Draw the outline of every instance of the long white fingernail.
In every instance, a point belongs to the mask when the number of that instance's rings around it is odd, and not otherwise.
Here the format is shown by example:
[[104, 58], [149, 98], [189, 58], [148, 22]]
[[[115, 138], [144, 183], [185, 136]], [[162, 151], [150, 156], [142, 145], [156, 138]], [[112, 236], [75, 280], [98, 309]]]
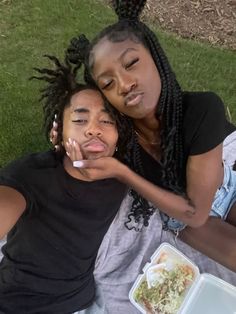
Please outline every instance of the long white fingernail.
[[70, 153], [66, 151], [67, 156], [70, 156]]
[[53, 122], [53, 126], [54, 128], [58, 125], [57, 124], [54, 120]]
[[74, 167], [80, 168], [84, 166], [84, 163], [81, 161], [74, 161], [73, 164]]
[[69, 138], [68, 139], [69, 144], [72, 144], [72, 140], [73, 139]]

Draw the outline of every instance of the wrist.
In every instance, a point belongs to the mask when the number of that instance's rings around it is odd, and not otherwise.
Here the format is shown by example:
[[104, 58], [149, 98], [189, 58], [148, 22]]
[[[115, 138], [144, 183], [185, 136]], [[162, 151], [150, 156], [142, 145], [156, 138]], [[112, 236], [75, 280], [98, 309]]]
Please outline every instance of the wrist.
[[117, 173], [116, 178], [120, 181], [124, 183], [127, 183], [128, 181], [128, 177], [131, 171], [129, 167], [122, 163], [119, 163], [119, 167], [117, 167], [117, 171], [116, 171]]

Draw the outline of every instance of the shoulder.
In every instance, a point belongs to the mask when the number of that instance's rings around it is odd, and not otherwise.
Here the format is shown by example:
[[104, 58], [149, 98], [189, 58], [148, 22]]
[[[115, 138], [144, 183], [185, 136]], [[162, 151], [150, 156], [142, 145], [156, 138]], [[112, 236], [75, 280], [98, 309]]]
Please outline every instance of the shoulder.
[[195, 115], [195, 120], [196, 118], [196, 114], [197, 114], [201, 115], [209, 112], [210, 113], [217, 113], [217, 112], [224, 115], [225, 110], [223, 102], [219, 96], [213, 92], [185, 92], [183, 95], [183, 100], [184, 118], [187, 114], [187, 116]]
[[57, 160], [56, 155], [53, 151], [46, 151], [44, 152], [32, 153], [19, 158], [10, 162], [3, 168], [0, 171], [5, 171], [6, 169], [10, 169], [12, 168], [17, 169], [30, 167], [28, 168], [34, 168], [49, 167], [55, 165]]
[[5, 167], [0, 170], [0, 185], [10, 187], [21, 193], [24, 197], [27, 203], [27, 207], [31, 205], [29, 204], [33, 204], [34, 195], [35, 194], [31, 191], [38, 190], [34, 188], [40, 186], [40, 187], [45, 186], [45, 183], [48, 176], [47, 174], [50, 173], [50, 168], [55, 167], [56, 163], [55, 153], [50, 151], [47, 152], [30, 154], [11, 162]]
[[55, 167], [58, 161], [57, 160], [56, 155], [55, 153], [51, 151], [46, 151], [48, 152], [33, 153], [20, 158], [11, 162], [7, 165], [4, 168], [0, 169], [0, 179], [1, 177], [0, 184], [4, 177], [5, 178], [13, 178], [17, 180], [21, 180], [26, 181], [28, 177], [33, 175], [34, 171], [41, 169], [45, 169]]
[[187, 153], [192, 155], [204, 153], [212, 149], [223, 142], [224, 138], [230, 133], [229, 126], [225, 113], [224, 105], [220, 97], [216, 94], [212, 92], [187, 92], [183, 94], [183, 133], [185, 145]]

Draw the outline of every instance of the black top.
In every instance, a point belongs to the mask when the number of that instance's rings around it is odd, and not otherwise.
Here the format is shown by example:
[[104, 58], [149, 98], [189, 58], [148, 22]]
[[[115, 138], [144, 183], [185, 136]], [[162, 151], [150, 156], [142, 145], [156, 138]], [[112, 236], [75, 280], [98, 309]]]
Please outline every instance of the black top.
[[27, 203], [26, 210], [8, 235], [7, 243], [3, 248], [4, 257], [0, 265], [0, 313], [8, 314], [15, 313], [24, 314], [41, 313], [70, 313], [86, 308], [92, 303], [94, 295], [94, 285], [93, 272], [96, 255], [102, 239], [118, 210], [126, 192], [126, 187], [114, 179], [108, 179], [91, 182], [81, 181], [72, 177], [65, 171], [61, 161], [54, 152], [50, 152], [33, 154], [12, 163], [0, 171], [0, 184], [12, 187], [24, 195]]
[[[185, 92], [183, 95], [183, 137], [184, 157], [187, 162], [188, 156], [193, 155], [202, 154], [214, 148], [218, 145], [223, 142], [226, 137], [231, 133], [236, 130], [236, 127], [226, 119], [224, 106], [221, 99], [215, 94], [211, 92]], [[146, 179], [163, 188], [161, 165], [154, 159], [140, 146], [141, 158]]]

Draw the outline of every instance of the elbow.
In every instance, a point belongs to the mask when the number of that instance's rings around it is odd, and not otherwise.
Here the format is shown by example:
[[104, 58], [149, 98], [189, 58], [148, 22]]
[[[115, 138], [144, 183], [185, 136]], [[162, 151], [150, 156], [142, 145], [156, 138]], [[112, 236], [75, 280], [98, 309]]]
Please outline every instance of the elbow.
[[193, 228], [199, 228], [203, 226], [207, 221], [209, 217], [208, 215], [200, 215], [196, 212], [195, 212], [191, 214], [191, 216], [190, 218], [188, 214], [188, 220], [187, 225]]

